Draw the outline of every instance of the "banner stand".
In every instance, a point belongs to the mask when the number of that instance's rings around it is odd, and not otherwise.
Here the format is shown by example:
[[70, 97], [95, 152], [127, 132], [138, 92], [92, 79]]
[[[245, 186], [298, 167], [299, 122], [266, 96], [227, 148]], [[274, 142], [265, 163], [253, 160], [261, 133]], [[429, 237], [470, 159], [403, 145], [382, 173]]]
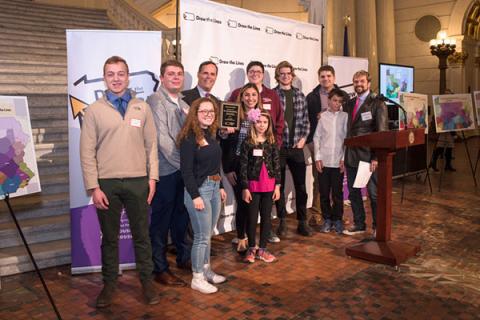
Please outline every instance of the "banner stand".
[[16, 218], [13, 210], [10, 204], [9, 199], [9, 194], [5, 194], [4, 200], [9, 210], [11, 216], [22, 239], [24, 245], [27, 251], [31, 261], [34, 266], [36, 272], [41, 281], [43, 287], [47, 295], [51, 305], [58, 319], [61, 320], [62, 318], [49, 291], [47, 286], [41, 273], [39, 269], [35, 259], [31, 251], [26, 239]]

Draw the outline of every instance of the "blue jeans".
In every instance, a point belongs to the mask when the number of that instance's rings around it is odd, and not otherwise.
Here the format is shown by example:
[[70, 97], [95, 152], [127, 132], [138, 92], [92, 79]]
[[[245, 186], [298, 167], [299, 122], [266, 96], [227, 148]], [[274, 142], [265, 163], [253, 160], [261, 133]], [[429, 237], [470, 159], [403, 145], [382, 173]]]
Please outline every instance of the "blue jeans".
[[[362, 197], [360, 188], [353, 188], [354, 183], [358, 168], [346, 166], [347, 174], [347, 179], [349, 194], [349, 199], [351, 203], [355, 226], [362, 229], [366, 228], [365, 219], [365, 211]], [[377, 170], [372, 174], [367, 186], [367, 188], [370, 200], [372, 213], [372, 222], [374, 229], [376, 226], [377, 200]]]
[[172, 174], [160, 177], [156, 185], [156, 191], [151, 205], [152, 211], [150, 229], [150, 236], [152, 247], [152, 255], [154, 266], [153, 273], [161, 273], [167, 271], [169, 266], [166, 256], [166, 252], [168, 243], [168, 236], [169, 230], [173, 242], [177, 250], [176, 264], [185, 264], [189, 258], [189, 248], [185, 240], [188, 223], [188, 216], [183, 202], [184, 194], [184, 183], [180, 171], [177, 171]]
[[189, 214], [192, 227], [194, 234], [193, 243], [191, 253], [192, 269], [194, 273], [202, 273], [204, 264], [209, 264], [210, 258], [211, 238], [213, 230], [217, 224], [221, 208], [221, 200], [219, 190], [220, 182], [216, 181], [212, 181], [207, 179], [203, 183], [199, 188], [199, 192], [204, 204], [204, 209], [200, 211], [196, 210], [194, 206], [193, 201], [189, 193], [185, 190], [184, 203]]

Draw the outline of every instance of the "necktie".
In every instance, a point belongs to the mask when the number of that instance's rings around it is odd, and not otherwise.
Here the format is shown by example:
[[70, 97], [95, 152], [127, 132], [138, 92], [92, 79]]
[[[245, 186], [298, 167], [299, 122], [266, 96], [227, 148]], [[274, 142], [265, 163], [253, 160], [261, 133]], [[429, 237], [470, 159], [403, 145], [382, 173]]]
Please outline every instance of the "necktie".
[[121, 113], [122, 117], [126, 116], [125, 115], [126, 110], [125, 106], [124, 101], [120, 96], [116, 101], [117, 110]]
[[357, 97], [356, 101], [352, 114], [352, 122], [355, 118], [360, 104], [360, 99]]

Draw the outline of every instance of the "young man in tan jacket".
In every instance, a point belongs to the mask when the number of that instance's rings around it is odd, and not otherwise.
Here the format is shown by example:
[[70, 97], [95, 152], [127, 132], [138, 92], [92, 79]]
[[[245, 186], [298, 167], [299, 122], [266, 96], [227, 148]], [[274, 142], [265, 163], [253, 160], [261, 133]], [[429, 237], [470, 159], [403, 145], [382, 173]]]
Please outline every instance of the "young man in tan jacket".
[[102, 273], [104, 286], [97, 299], [96, 306], [100, 308], [110, 306], [116, 287], [118, 272], [118, 241], [121, 211], [125, 206], [134, 243], [136, 263], [139, 273], [145, 299], [148, 304], [159, 304], [159, 298], [152, 281], [153, 264], [151, 258], [152, 253], [148, 230], [148, 207], [155, 192], [155, 184], [158, 179], [158, 157], [155, 125], [150, 107], [143, 101], [134, 97], [134, 92], [128, 89], [129, 79], [128, 66], [125, 60], [117, 56], [112, 56], [104, 63], [104, 79], [107, 89], [103, 97], [99, 99], [87, 108], [82, 126], [80, 144], [80, 155], [85, 187], [87, 191], [91, 192], [93, 203], [96, 207], [102, 234]]

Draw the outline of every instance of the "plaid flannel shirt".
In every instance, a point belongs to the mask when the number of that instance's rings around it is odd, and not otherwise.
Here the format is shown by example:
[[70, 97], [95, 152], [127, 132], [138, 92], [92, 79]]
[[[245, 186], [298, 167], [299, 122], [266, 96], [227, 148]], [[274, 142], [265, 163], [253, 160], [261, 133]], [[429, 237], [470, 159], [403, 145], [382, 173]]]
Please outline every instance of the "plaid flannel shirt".
[[[292, 86], [293, 91], [294, 89], [293, 100], [295, 130], [294, 134], [293, 145], [290, 145], [289, 140], [289, 129], [287, 124], [285, 121], [285, 126], [283, 132], [283, 146], [281, 147], [291, 148], [298, 143], [301, 138], [307, 138], [310, 129], [310, 125], [308, 117], [308, 111], [306, 103], [306, 99], [303, 93], [299, 89]], [[285, 96], [279, 85], [274, 88], [277, 93], [280, 99], [283, 110], [285, 114]]]

